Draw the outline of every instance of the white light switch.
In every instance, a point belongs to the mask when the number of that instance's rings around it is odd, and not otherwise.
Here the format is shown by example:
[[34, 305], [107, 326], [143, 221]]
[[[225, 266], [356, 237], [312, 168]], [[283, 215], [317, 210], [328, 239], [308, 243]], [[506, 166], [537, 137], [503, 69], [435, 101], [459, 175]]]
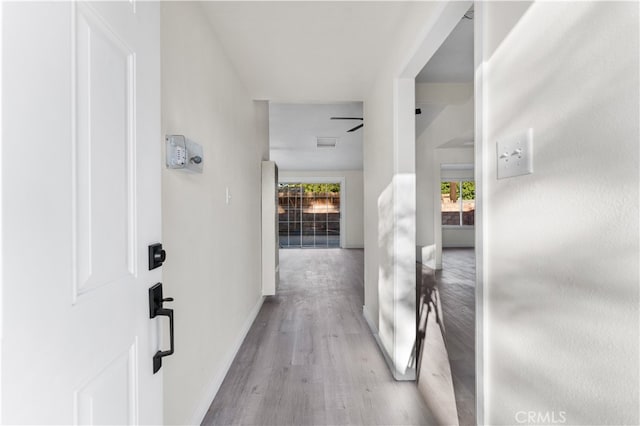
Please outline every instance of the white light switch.
[[499, 179], [529, 174], [533, 173], [533, 129], [529, 128], [523, 132], [502, 139], [497, 142], [497, 178]]
[[231, 193], [229, 187], [226, 187], [225, 196], [225, 198], [226, 204], [230, 204], [231, 200]]

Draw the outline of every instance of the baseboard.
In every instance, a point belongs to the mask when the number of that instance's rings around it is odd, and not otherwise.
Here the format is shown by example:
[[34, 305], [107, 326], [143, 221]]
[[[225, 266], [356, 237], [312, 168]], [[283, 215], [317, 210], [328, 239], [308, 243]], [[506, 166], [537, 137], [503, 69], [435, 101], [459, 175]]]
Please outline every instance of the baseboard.
[[368, 311], [365, 305], [363, 305], [363, 315], [373, 335], [376, 336], [378, 335], [378, 330], [373, 320], [369, 315]]
[[384, 347], [379, 337], [379, 332], [373, 320], [370, 316], [365, 306], [363, 306], [363, 315], [370, 329], [378, 347], [383, 356], [388, 367], [393, 375], [395, 368], [392, 361]]
[[208, 386], [206, 387], [201, 400], [197, 405], [190, 424], [195, 425], [200, 425], [204, 419], [207, 412], [231, 366], [241, 346], [245, 339], [263, 304], [265, 297], [261, 296], [247, 318], [239, 333], [236, 341], [227, 353], [225, 358], [223, 367], [212, 379]]
[[382, 343], [380, 339], [378, 330], [368, 312], [365, 305], [363, 308], [363, 315], [370, 329], [379, 349], [382, 354], [389, 369], [395, 379], [399, 381], [416, 381], [416, 372], [415, 368], [408, 368], [404, 374], [397, 372], [393, 362]]

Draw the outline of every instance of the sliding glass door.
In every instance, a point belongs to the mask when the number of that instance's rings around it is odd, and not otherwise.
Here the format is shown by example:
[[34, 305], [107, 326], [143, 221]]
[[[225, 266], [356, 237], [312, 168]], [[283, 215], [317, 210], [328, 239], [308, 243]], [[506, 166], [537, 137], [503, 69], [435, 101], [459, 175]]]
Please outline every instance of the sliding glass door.
[[278, 197], [279, 235], [281, 248], [321, 248], [340, 247], [340, 183], [280, 183], [278, 189]]

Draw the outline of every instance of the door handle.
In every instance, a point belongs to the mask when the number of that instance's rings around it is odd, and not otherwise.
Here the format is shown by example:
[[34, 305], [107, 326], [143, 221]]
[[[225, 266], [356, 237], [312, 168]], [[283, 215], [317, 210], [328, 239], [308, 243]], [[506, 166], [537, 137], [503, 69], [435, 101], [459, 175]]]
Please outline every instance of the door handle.
[[162, 283], [157, 283], [149, 289], [150, 318], [154, 318], [158, 316], [167, 316], [169, 319], [170, 341], [170, 348], [164, 351], [158, 350], [153, 358], [153, 373], [155, 374], [162, 366], [162, 358], [174, 354], [174, 313], [173, 309], [163, 307], [163, 302], [172, 302], [174, 298], [163, 298]]

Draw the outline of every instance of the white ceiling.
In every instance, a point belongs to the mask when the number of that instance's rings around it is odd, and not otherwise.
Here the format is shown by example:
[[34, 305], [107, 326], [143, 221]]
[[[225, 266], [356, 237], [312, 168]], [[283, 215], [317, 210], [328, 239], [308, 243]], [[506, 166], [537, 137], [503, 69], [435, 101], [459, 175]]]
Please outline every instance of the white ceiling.
[[442, 45], [415, 79], [420, 83], [463, 83], [473, 81], [474, 71], [474, 53], [473, 20], [467, 19], [462, 19]]
[[366, 2], [333, 1], [257, 2], [213, 2], [202, 2], [204, 11], [229, 58], [254, 99], [288, 102], [320, 102], [361, 101], [372, 84], [380, 65], [391, 53], [406, 18], [417, 8], [431, 8], [429, 2], [380, 1]]
[[[416, 78], [417, 83], [447, 84], [452, 83], [472, 83], [474, 78], [474, 47], [473, 20], [463, 18], [421, 71]], [[422, 111], [422, 115], [416, 117], [416, 135], [420, 136], [447, 106], [457, 103], [465, 99], [450, 99], [446, 97], [433, 96], [430, 100], [417, 101], [417, 105]], [[473, 134], [463, 134], [444, 143], [438, 148], [473, 148]]]
[[[362, 170], [362, 130], [351, 133], [345, 132], [360, 122], [328, 120], [332, 116], [362, 116], [362, 105], [359, 101], [363, 100], [380, 67], [393, 52], [398, 37], [406, 29], [407, 18], [418, 10], [433, 8], [431, 2], [399, 1], [213, 1], [201, 3], [214, 32], [252, 98], [271, 101], [270, 116], [271, 157], [284, 170]], [[472, 20], [461, 23], [426, 67], [428, 81], [450, 81], [469, 80], [466, 53], [470, 47], [470, 65], [473, 57]], [[442, 109], [441, 105], [423, 106], [423, 115], [418, 116], [418, 128], [427, 126]], [[315, 142], [318, 137], [339, 137], [336, 149], [318, 149]]]
[[[363, 107], [361, 102], [351, 102], [336, 104], [294, 104], [270, 103], [269, 111], [270, 133], [270, 159], [276, 162], [281, 170], [310, 170], [314, 171], [331, 170], [362, 170], [363, 165], [362, 152], [362, 129], [350, 133], [346, 131], [363, 122], [358, 120], [330, 120], [331, 116], [356, 117], [363, 117]], [[316, 137], [338, 137], [336, 148], [316, 148]]]

